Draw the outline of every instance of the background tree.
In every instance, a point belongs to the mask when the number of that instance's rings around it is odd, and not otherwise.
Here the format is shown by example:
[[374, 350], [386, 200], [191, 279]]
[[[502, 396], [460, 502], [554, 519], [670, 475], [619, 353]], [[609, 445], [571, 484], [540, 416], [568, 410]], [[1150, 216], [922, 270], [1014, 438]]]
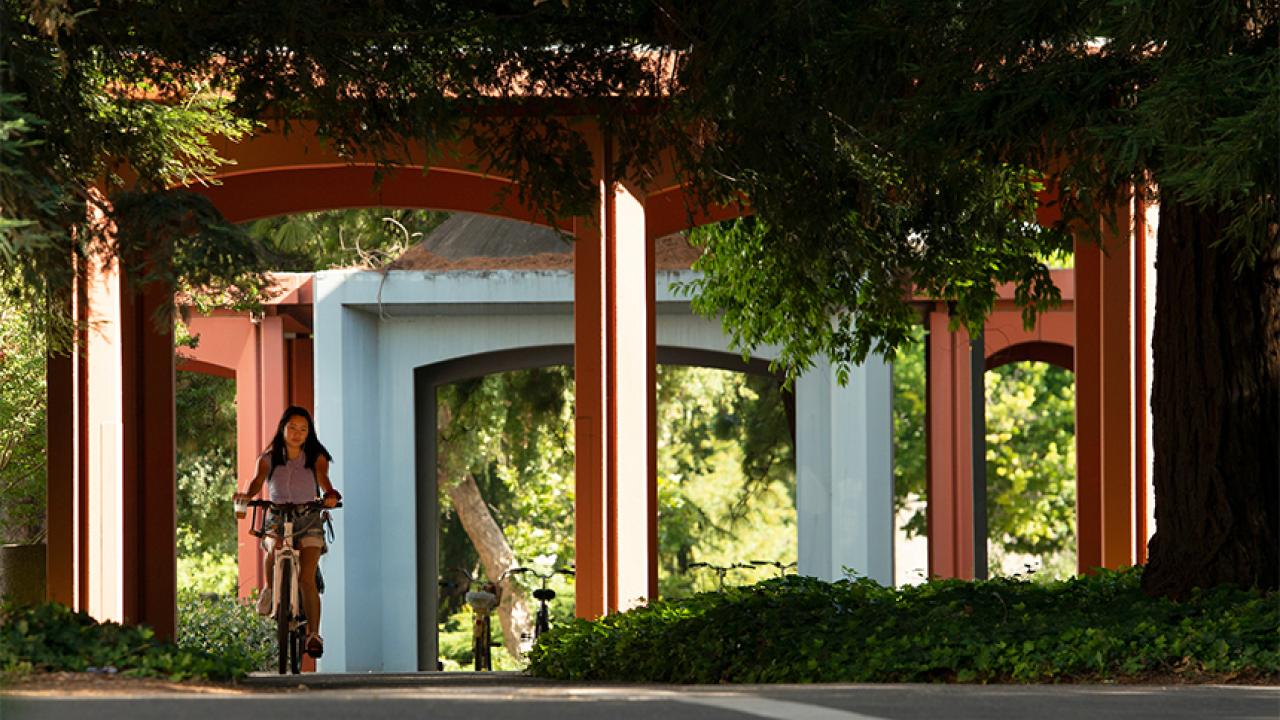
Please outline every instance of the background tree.
[[[38, 319], [19, 303], [13, 301], [8, 293], [0, 292], [0, 543], [30, 543], [42, 541], [46, 532], [45, 511], [45, 346]], [[0, 287], [7, 288], [18, 281], [11, 269], [0, 266]]]
[[[724, 566], [756, 559], [787, 563], [796, 561], [795, 467], [793, 443], [779, 381], [773, 378], [697, 367], [660, 366], [657, 374], [658, 439], [659, 588], [663, 597], [678, 597], [695, 590], [712, 590], [716, 585], [715, 574], [690, 572], [689, 564], [699, 561]], [[756, 573], [745, 572], [728, 579], [738, 582], [757, 579]]]
[[[1069, 248], [1068, 227], [1097, 230], [1132, 183], [1150, 181], [1160, 200], [1153, 416], [1157, 529], [1144, 582], [1147, 591], [1181, 597], [1194, 586], [1231, 582], [1275, 588], [1280, 582], [1280, 459], [1250, 439], [1280, 435], [1280, 292], [1277, 232], [1277, 11], [1273, 3], [1233, 0], [1208, 7], [1190, 0], [1154, 3], [1077, 0], [1049, 5], [998, 0], [969, 3], [897, 2], [511, 2], [359, 7], [269, 1], [231, 8], [200, 3], [96, 3], [4, 1], [5, 115], [15, 161], [0, 181], [1, 245], [18, 254], [30, 288], [67, 287], [66, 258], [103, 227], [86, 222], [87, 188], [105, 179], [113, 203], [103, 209], [120, 229], [117, 250], [130, 270], [159, 243], [171, 278], [251, 288], [256, 249], [199, 200], [164, 188], [207, 178], [217, 163], [206, 138], [243, 133], [249, 118], [311, 119], [336, 151], [393, 165], [406, 160], [405, 138], [473, 141], [483, 168], [515, 178], [514, 193], [546, 214], [580, 215], [594, 205], [590, 147], [570, 117], [547, 111], [571, 97], [613, 133], [618, 176], [645, 178], [669, 146], [700, 201], [748, 201], [757, 219], [711, 238], [700, 308], [721, 313], [741, 346], [777, 343], [788, 372], [798, 373], [820, 352], [840, 365], [902, 344], [913, 321], [902, 300], [913, 288], [953, 303], [961, 321], [976, 327], [993, 303], [998, 282], [1013, 282], [1029, 317], [1058, 298], [1040, 257]], [[1036, 191], [1055, 188], [1063, 222], [1046, 228], [1035, 225]], [[127, 187], [113, 170], [127, 162], [138, 178]]]
[[[1133, 183], [1147, 184], [1160, 202], [1152, 412], [1157, 526], [1142, 583], [1148, 592], [1182, 598], [1194, 587], [1225, 583], [1280, 587], [1280, 457], [1253, 437], [1280, 437], [1280, 247], [1277, 241], [1277, 160], [1280, 156], [1277, 13], [1274, 3], [1118, 3], [1088, 0], [1048, 5], [993, 1], [958, 4], [911, 2], [710, 3], [685, 6], [671, 21], [684, 48], [676, 106], [703, 130], [687, 153], [686, 168], [719, 198], [749, 197], [757, 218], [702, 236], [711, 251], [700, 266], [707, 274], [696, 303], [704, 312], [721, 313], [742, 348], [776, 342], [790, 371], [803, 370], [819, 352], [845, 363], [900, 346], [913, 319], [901, 300], [915, 289], [955, 304], [958, 319], [976, 328], [993, 304], [996, 282], [1012, 282], [1029, 317], [1058, 298], [1038, 257], [1069, 247], [1065, 230], [1098, 231]], [[1053, 187], [1064, 220], [1053, 228], [1035, 225], [1035, 191]]]

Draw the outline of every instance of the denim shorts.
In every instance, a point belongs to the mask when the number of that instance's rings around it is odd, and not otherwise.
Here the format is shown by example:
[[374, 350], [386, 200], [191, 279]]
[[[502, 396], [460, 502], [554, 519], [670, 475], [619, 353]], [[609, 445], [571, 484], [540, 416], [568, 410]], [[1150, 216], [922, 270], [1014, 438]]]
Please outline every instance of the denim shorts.
[[[328, 516], [327, 511], [312, 508], [295, 515], [293, 523], [293, 539], [295, 548], [306, 548], [313, 547], [320, 548], [322, 553], [327, 552], [327, 544], [325, 538], [325, 524]], [[262, 548], [269, 552], [280, 537], [283, 530], [283, 520], [274, 512], [268, 512], [262, 528], [266, 534], [262, 541]]]

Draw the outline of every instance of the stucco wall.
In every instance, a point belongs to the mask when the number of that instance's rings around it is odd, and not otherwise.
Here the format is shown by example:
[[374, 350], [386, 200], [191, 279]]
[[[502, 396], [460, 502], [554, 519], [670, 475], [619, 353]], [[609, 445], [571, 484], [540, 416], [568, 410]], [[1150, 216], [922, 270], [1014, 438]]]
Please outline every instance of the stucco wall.
[[[316, 423], [322, 439], [336, 457], [332, 478], [345, 495], [345, 508], [334, 515], [338, 539], [323, 562], [329, 586], [325, 598], [326, 655], [319, 665], [322, 671], [401, 671], [417, 669], [414, 368], [483, 353], [573, 342], [572, 277], [564, 272], [504, 271], [453, 273], [331, 271], [317, 274], [315, 317]], [[820, 365], [797, 382], [797, 469], [800, 570], [807, 574], [837, 579], [845, 566], [886, 583], [892, 580], [892, 478], [890, 464], [889, 372], [884, 363], [872, 362], [854, 372], [847, 387], [839, 388], [828, 365]], [[685, 300], [671, 292], [671, 281], [692, 279], [687, 273], [658, 273], [658, 345], [724, 352], [728, 343], [718, 324], [692, 315]], [[768, 348], [758, 357], [773, 358]]]

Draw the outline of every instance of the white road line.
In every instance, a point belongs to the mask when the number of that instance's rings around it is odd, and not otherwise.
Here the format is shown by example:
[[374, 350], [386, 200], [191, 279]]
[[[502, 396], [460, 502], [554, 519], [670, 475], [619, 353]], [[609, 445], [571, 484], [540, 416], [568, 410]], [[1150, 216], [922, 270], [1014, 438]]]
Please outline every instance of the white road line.
[[690, 695], [676, 694], [670, 699], [686, 703], [699, 704], [761, 717], [779, 720], [886, 720], [886, 719], [817, 705], [777, 700], [751, 695]]

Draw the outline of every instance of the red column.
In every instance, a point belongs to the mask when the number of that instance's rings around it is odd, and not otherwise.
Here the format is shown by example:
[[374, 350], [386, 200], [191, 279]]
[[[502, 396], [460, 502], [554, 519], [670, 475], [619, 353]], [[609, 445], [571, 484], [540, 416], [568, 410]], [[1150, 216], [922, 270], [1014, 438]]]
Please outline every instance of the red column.
[[927, 366], [928, 527], [930, 576], [971, 579], [974, 575], [973, 499], [969, 337], [964, 329], [950, 331], [946, 305], [938, 304], [928, 315]]
[[173, 291], [169, 285], [154, 282], [142, 287], [132, 287], [127, 281], [121, 283], [121, 362], [123, 471], [122, 475], [123, 573], [123, 608], [125, 621], [150, 624], [160, 638], [173, 639], [176, 629], [176, 505], [174, 353], [172, 314]]
[[[602, 205], [594, 217], [575, 219], [574, 268], [574, 345], [576, 410], [575, 425], [575, 515], [576, 613], [579, 617], [594, 618], [604, 615], [607, 608], [607, 562], [606, 475], [608, 422], [605, 326], [605, 213]], [[603, 172], [600, 168], [598, 187], [603, 197], [605, 191]]]
[[[71, 607], [78, 607], [77, 585], [78, 555], [77, 508], [79, 500], [76, 466], [78, 446], [76, 354], [74, 348], [66, 352], [49, 352], [46, 363], [47, 413], [46, 418], [47, 460], [46, 526], [47, 532], [46, 557], [46, 598]], [[73, 311], [70, 294], [60, 310], [70, 315]]]
[[1077, 482], [1077, 567], [1082, 574], [1102, 566], [1102, 447], [1104, 431], [1102, 409], [1102, 342], [1101, 325], [1102, 295], [1101, 250], [1090, 241], [1078, 239], [1075, 244], [1075, 299], [1076, 342], [1075, 355]]
[[[255, 474], [259, 456], [265, 448], [264, 430], [261, 411], [260, 362], [257, 337], [258, 329], [254, 326], [242, 346], [236, 366], [236, 406], [237, 488], [246, 488]], [[257, 539], [249, 534], [249, 520], [237, 521], [237, 559], [240, 597], [247, 597], [264, 584], [261, 550]]]
[[1144, 263], [1142, 241], [1135, 242], [1132, 207], [1127, 197], [1120, 205], [1113, 224], [1102, 227], [1102, 247], [1086, 239], [1076, 241], [1076, 409], [1079, 570], [1086, 573], [1098, 567], [1115, 568], [1133, 564], [1142, 555], [1137, 548], [1145, 541], [1143, 498], [1145, 494], [1145, 372], [1139, 368], [1145, 367], [1144, 291], [1136, 265]]
[[646, 236], [643, 202], [638, 193], [611, 176], [612, 158], [608, 141], [596, 143], [596, 178], [602, 200], [595, 215], [575, 222], [575, 283], [576, 481], [575, 518], [577, 615], [590, 618], [630, 606], [655, 591], [656, 527], [652, 518], [653, 417], [653, 363], [656, 358], [656, 336], [652, 329], [654, 291], [648, 256], [653, 252]]

